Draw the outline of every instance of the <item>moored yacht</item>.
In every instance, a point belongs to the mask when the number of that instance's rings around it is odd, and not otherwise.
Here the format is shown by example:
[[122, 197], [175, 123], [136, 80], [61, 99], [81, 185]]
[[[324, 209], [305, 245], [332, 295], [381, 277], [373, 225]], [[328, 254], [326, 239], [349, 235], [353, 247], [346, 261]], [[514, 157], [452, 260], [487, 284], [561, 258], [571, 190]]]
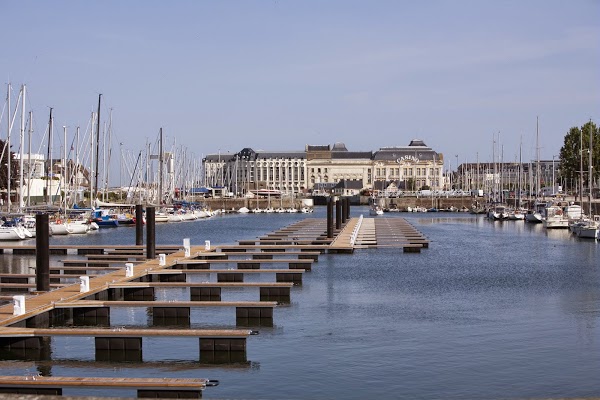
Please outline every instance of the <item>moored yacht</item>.
[[582, 223], [576, 230], [576, 235], [581, 238], [599, 239], [600, 223], [600, 215], [594, 215], [593, 220], [588, 220]]
[[550, 229], [569, 229], [569, 220], [564, 215], [562, 207], [558, 205], [551, 205], [546, 208], [546, 213], [545, 217], [543, 221], [545, 228]]

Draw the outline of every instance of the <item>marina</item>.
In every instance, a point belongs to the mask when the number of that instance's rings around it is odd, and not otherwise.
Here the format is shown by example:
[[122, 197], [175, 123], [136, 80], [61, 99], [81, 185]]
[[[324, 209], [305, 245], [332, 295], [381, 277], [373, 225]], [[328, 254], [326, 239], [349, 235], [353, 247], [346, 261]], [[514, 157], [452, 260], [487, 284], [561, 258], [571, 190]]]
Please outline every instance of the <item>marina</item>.
[[[358, 231], [364, 217], [345, 226], [350, 207], [345, 202], [343, 207], [337, 207], [335, 236], [333, 226], [333, 208], [329, 205], [325, 226], [320, 219], [304, 220], [273, 233], [255, 241], [239, 241], [240, 246], [261, 245], [264, 239], [279, 251], [266, 251], [267, 258], [257, 258], [257, 252], [252, 252], [251, 260], [229, 260], [227, 251], [218, 258], [207, 258], [207, 254], [219, 254], [220, 247], [211, 248], [210, 241], [206, 241], [204, 249], [195, 246], [193, 257], [189, 239], [184, 240], [184, 255], [173, 246], [160, 246], [171, 253], [158, 254], [158, 267], [150, 255], [156, 248], [155, 242], [149, 240], [145, 249], [148, 255], [146, 260], [140, 259], [138, 252], [143, 246], [133, 248], [75, 247], [49, 247], [48, 232], [37, 230], [36, 247], [5, 246], [1, 249], [17, 256], [36, 253], [37, 269], [46, 268], [48, 272], [38, 271], [34, 274], [1, 274], [9, 283], [22, 286], [5, 286], [4, 290], [22, 290], [28, 288], [30, 278], [35, 278], [37, 291], [31, 296], [15, 295], [13, 304], [0, 307], [0, 346], [12, 357], [47, 359], [50, 352], [47, 339], [57, 336], [95, 337], [95, 359], [100, 360], [142, 362], [142, 338], [146, 336], [154, 337], [191, 336], [199, 338], [200, 362], [234, 363], [246, 360], [246, 337], [258, 331], [227, 330], [171, 329], [167, 331], [158, 329], [101, 329], [111, 327], [111, 310], [117, 308], [145, 308], [152, 317], [149, 326], [191, 326], [191, 309], [202, 308], [235, 308], [236, 326], [273, 326], [273, 310], [279, 303], [262, 299], [267, 298], [289, 305], [290, 285], [302, 285], [302, 272], [310, 271], [316, 252], [307, 253], [309, 258], [275, 259], [272, 254], [285, 255], [287, 250], [300, 257], [307, 246], [318, 245], [325, 247], [338, 239], [337, 251], [344, 250], [351, 253], [354, 245], [354, 236], [337, 235], [349, 230]], [[256, 284], [260, 289], [261, 301], [222, 301], [220, 283], [243, 283], [245, 274], [275, 274], [277, 283], [289, 283], [283, 286], [261, 282]], [[190, 289], [190, 301], [158, 301], [155, 297], [155, 286], [148, 285], [155, 282], [171, 284], [178, 283]], [[27, 392], [61, 394], [63, 387], [50, 385], [41, 389], [23, 382], [20, 386], [0, 386], [3, 392], [23, 393]], [[53, 268], [48, 266], [48, 259], [40, 264], [39, 254], [67, 254], [70, 249], [83, 259], [59, 259], [63, 267]], [[204, 284], [196, 285], [187, 283], [189, 274], [216, 275], [217, 285]], [[159, 392], [138, 390], [139, 397], [165, 392], [170, 396], [184, 396], [201, 397], [200, 389], [189, 393], [177, 389]], [[49, 283], [69, 278], [79, 278], [79, 297], [75, 293], [77, 284], [40, 291], [40, 287], [50, 287]], [[111, 277], [113, 282], [134, 280], [143, 285], [116, 285], [106, 284]], [[211, 269], [211, 264], [234, 264], [238, 269]], [[261, 268], [261, 264], [284, 265], [289, 271]], [[129, 260], [129, 254], [111, 254], [112, 250], [137, 255], [134, 260]], [[154, 227], [153, 219], [147, 229], [149, 238]], [[103, 271], [100, 275], [89, 274], [89, 271]], [[48, 223], [39, 218], [40, 227]], [[310, 239], [300, 241], [299, 235]], [[101, 259], [106, 250], [107, 259]], [[69, 329], [60, 329], [66, 323]], [[283, 236], [293, 240], [281, 240]]]
[[[383, 379], [384, 384], [367, 390], [380, 398], [395, 398], [400, 391], [414, 397], [497, 397], [506, 395], [506, 389], [492, 385], [483, 391], [473, 382], [479, 379], [495, 380], [499, 375], [515, 383], [528, 381], [523, 390], [512, 390], [514, 397], [544, 393], [544, 378], [511, 374], [512, 368], [480, 367], [476, 374], [451, 375], [456, 382], [473, 383], [469, 393], [435, 385], [420, 386], [427, 375], [444, 373], [427, 359], [468, 368], [467, 354], [477, 354], [503, 366], [525, 363], [535, 369], [543, 368], [552, 375], [552, 356], [539, 351], [559, 340], [577, 365], [586, 364], [585, 369], [576, 368], [581, 387], [567, 391], [583, 396], [597, 391], [588, 375], [599, 365], [597, 342], [584, 341], [582, 349], [572, 348], [568, 326], [582, 318], [588, 321], [584, 337], [597, 335], [595, 321], [599, 316], [593, 311], [564, 319], [552, 298], [587, 290], [591, 296], [573, 310], [587, 310], [598, 298], [597, 243], [574, 238], [566, 231], [546, 231], [541, 224], [493, 222], [482, 216], [457, 213], [405, 214], [388, 212], [383, 216], [364, 218], [355, 237], [355, 251], [338, 255], [320, 246], [307, 253], [318, 254], [318, 263], [302, 276], [302, 285], [264, 280], [283, 269], [221, 270], [222, 262], [252, 261], [264, 251], [283, 267], [304, 253], [302, 245], [243, 245], [227, 242], [252, 240], [278, 233], [271, 228], [282, 221], [281, 216], [257, 215], [223, 215], [217, 219], [176, 224], [193, 243], [211, 242], [210, 253], [202, 246], [193, 247], [194, 262], [217, 264], [209, 270], [181, 269], [181, 246], [167, 257], [169, 268], [158, 268], [158, 261], [151, 261], [153, 271], [142, 272], [144, 262], [134, 264], [135, 273], [154, 277], [151, 282], [114, 282], [108, 278], [99, 288], [132, 299], [95, 316], [107, 315], [111, 327], [126, 326], [124, 331], [155, 330], [149, 302], [185, 309], [174, 318], [191, 330], [225, 330], [243, 326], [259, 334], [247, 337], [245, 357], [229, 350], [226, 357], [214, 351], [204, 358], [200, 345], [168, 339], [169, 352], [159, 350], [165, 344], [154, 336], [138, 339], [131, 360], [123, 364], [121, 355], [97, 353], [93, 339], [90, 351], [86, 336], [73, 337], [70, 346], [76, 346], [65, 353], [62, 336], [51, 336], [52, 360], [22, 352], [26, 359], [10, 357], [0, 361], [2, 367], [17, 362], [33, 371], [55, 369], [65, 376], [78, 376], [75, 360], [87, 364], [86, 369], [110, 377], [109, 367], [146, 377], [191, 378], [199, 373], [221, 383], [203, 393], [211, 398], [249, 397], [272, 398], [290, 397], [288, 388], [311, 376], [304, 366], [319, 368], [323, 377], [296, 398], [315, 397], [324, 392], [355, 399], [351, 383], [339, 379], [336, 370], [344, 371], [352, 378]], [[259, 300], [280, 302], [269, 319], [258, 316], [248, 325], [225, 310]], [[64, 310], [78, 305], [95, 310], [110, 307], [110, 301], [98, 299], [81, 302], [77, 284], [65, 297]], [[342, 237], [348, 244], [365, 207], [354, 207], [345, 229], [336, 232], [332, 246]], [[326, 210], [319, 208], [309, 217], [289, 215], [283, 227], [295, 227], [295, 218], [316, 220], [306, 225], [320, 224], [322, 229]], [[508, 333], [502, 327], [511, 320], [511, 336], [519, 335], [519, 352], [508, 351]], [[217, 282], [218, 273], [240, 274], [249, 280], [242, 282]], [[517, 259], [529, 251], [539, 260], [525, 270]], [[4, 266], [29, 256], [13, 253], [5, 245]], [[418, 255], [406, 254], [401, 247], [417, 239], [422, 252]], [[544, 310], [532, 311], [529, 299], [548, 298]], [[172, 235], [168, 224], [157, 226], [157, 242]], [[285, 372], [276, 370], [280, 356], [296, 361]], [[186, 282], [160, 282], [162, 275], [186, 276]], [[515, 249], [499, 258], [496, 241]], [[192, 306], [194, 301], [225, 302], [219, 307]], [[231, 236], [229, 225], [245, 226], [237, 238]], [[418, 338], [410, 333], [427, 325], [429, 333]], [[87, 261], [89, 256], [69, 247], [68, 253]], [[133, 229], [123, 229], [123, 240], [132, 242]], [[545, 332], [545, 340], [530, 332], [534, 325]], [[57, 265], [65, 256], [57, 253], [50, 265]], [[389, 332], [401, 333], [409, 342], [389, 336]], [[104, 251], [113, 256], [116, 249], [106, 244]], [[128, 393], [125, 388], [110, 391], [116, 395]], [[411, 372], [416, 368], [424, 377], [416, 379]], [[262, 290], [275, 288], [274, 299]], [[465, 241], [473, 242], [472, 248], [457, 245]], [[187, 236], [187, 227], [201, 234]], [[397, 376], [412, 376], [411, 380], [397, 380]], [[391, 344], [383, 347], [376, 344], [387, 340]], [[94, 254], [92, 260], [101, 260], [102, 254]], [[516, 306], [523, 311], [510, 316]], [[73, 388], [65, 387], [63, 393], [73, 393]], [[131, 308], [130, 301], [143, 301]], [[53, 237], [50, 246], [59, 246]], [[325, 317], [330, 323], [319, 326]], [[478, 336], [490, 339], [479, 343]], [[425, 346], [417, 353], [414, 346]], [[324, 367], [333, 363], [334, 371]], [[549, 259], [565, 261], [545, 263]], [[91, 387], [84, 392], [97, 393]]]

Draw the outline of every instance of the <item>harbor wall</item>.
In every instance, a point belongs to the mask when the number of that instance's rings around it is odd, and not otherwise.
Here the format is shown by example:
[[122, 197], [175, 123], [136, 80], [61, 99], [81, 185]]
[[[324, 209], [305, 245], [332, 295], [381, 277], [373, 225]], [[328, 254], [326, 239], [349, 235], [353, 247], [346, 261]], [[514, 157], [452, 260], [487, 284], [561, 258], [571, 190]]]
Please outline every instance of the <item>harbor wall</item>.
[[[469, 209], [476, 205], [485, 206], [487, 199], [480, 197], [450, 197], [446, 198], [416, 197], [401, 197], [399, 198], [383, 198], [378, 200], [383, 208], [396, 208], [400, 210], [417, 207], [444, 209], [448, 209], [452, 207], [459, 209]], [[242, 198], [228, 199], [224, 198], [220, 199], [214, 199], [210, 198], [203, 201], [206, 205], [212, 209], [237, 210], [242, 207], [246, 207], [250, 209], [259, 208], [263, 209], [270, 207], [276, 208], [280, 207], [285, 208], [289, 208], [294, 207], [298, 209], [304, 206], [303, 199], [296, 198], [270, 199], [252, 199]], [[600, 201], [596, 199], [592, 204], [592, 214], [600, 214]], [[369, 196], [360, 196], [354, 204], [369, 205]], [[523, 207], [528, 208], [529, 203], [533, 203], [534, 199], [526, 199], [521, 201]], [[517, 199], [507, 199], [506, 204], [510, 206], [516, 206]], [[583, 208], [587, 215], [589, 212], [589, 202], [583, 201]], [[578, 200], [566, 198], [565, 201], [569, 201], [575, 204], [580, 204]], [[314, 206], [324, 205], [321, 202], [315, 201]]]

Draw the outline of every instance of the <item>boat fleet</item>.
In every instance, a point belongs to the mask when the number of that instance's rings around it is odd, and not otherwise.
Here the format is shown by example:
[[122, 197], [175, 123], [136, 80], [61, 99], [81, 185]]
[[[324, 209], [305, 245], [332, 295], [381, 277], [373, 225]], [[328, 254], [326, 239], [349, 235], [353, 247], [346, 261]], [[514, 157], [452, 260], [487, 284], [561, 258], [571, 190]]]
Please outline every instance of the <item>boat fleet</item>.
[[[131, 213], [113, 209], [102, 209], [78, 209], [75, 213], [59, 214], [50, 214], [49, 225], [49, 233], [53, 236], [79, 234], [84, 234], [106, 228], [116, 228], [122, 226], [131, 226], [136, 224], [136, 217]], [[0, 219], [0, 241], [13, 241], [34, 238], [36, 234], [35, 215], [22, 214], [9, 217], [5, 216]], [[156, 212], [155, 222], [160, 223], [187, 221], [211, 217], [221, 213], [221, 209], [214, 211], [206, 209], [187, 209], [163, 208]]]
[[305, 206], [299, 209], [294, 207], [288, 208], [278, 207], [280, 208], [274, 208], [270, 207], [262, 209], [257, 207], [250, 209], [246, 207], [242, 207], [237, 210], [238, 213], [245, 214], [252, 213], [256, 214], [267, 213], [280, 213], [278, 214], [287, 213], [312, 213], [314, 208]]
[[[136, 224], [135, 214], [115, 208], [93, 208], [91, 209], [75, 209], [73, 213], [62, 214], [58, 213], [50, 214], [49, 227], [50, 235], [60, 235], [85, 234], [99, 229], [114, 228], [125, 226], [132, 226]], [[203, 207], [199, 208], [193, 207], [162, 207], [155, 212], [155, 223], [169, 223], [198, 220], [215, 216], [223, 213], [234, 212], [243, 214], [250, 213], [313, 213], [313, 207], [291, 208], [261, 208], [250, 209], [243, 207], [237, 210], [226, 211], [221, 209], [213, 210]], [[35, 215], [18, 214], [9, 217], [5, 216], [0, 219], [0, 241], [15, 241], [36, 238]], [[143, 216], [145, 224], [145, 212]]]
[[498, 204], [489, 207], [487, 211], [487, 218], [494, 221], [505, 220], [520, 220], [532, 223], [542, 223], [546, 229], [568, 229], [575, 235], [582, 238], [599, 239], [600, 223], [600, 215], [585, 214], [580, 205], [566, 202], [556, 201], [548, 202], [535, 202], [531, 209], [514, 209], [507, 206]]

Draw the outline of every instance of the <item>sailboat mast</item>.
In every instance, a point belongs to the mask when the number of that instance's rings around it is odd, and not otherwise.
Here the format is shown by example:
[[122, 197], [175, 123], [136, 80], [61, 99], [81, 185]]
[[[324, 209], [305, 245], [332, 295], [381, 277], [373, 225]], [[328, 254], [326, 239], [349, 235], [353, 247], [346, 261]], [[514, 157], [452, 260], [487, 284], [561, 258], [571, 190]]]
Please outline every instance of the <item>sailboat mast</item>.
[[79, 146], [80, 128], [81, 127], [77, 126], [76, 131], [76, 135], [75, 158], [75, 168], [74, 179], [75, 199], [74, 203], [77, 202], [77, 198], [80, 185], [79, 178], [80, 167], [79, 154]]
[[592, 187], [593, 179], [592, 174], [593, 168], [592, 164], [593, 160], [593, 136], [592, 123], [590, 118], [590, 125], [589, 152], [588, 179], [589, 213], [590, 219], [593, 219], [592, 206]]
[[22, 101], [21, 118], [20, 141], [20, 154], [19, 177], [19, 204], [18, 209], [20, 213], [24, 204], [23, 199], [23, 187], [24, 179], [23, 175], [24, 171], [24, 159], [23, 161], [24, 153], [24, 147], [25, 125], [25, 116], [26, 86], [22, 84]]
[[88, 178], [90, 189], [90, 208], [94, 208], [94, 201], [93, 203], [94, 195], [95, 186], [94, 188], [94, 182], [92, 178], [94, 163], [94, 122], [95, 114], [92, 110], [90, 124], [90, 140], [89, 144], [90, 154], [90, 162], [89, 166], [90, 170], [88, 175], [89, 179]]
[[63, 210], [63, 214], [66, 219], [67, 197], [67, 179], [68, 175], [66, 166], [67, 154], [67, 127], [63, 125], [63, 149], [62, 172], [62, 182], [63, 200], [62, 202], [64, 206]]
[[11, 121], [11, 110], [10, 97], [11, 85], [9, 81], [8, 85], [7, 96], [7, 110], [8, 108], [7, 119], [8, 125], [6, 146], [8, 159], [7, 168], [7, 212], [10, 213], [11, 211], [11, 184], [10, 186], [12, 159], [10, 149], [11, 145], [10, 144], [10, 134], [12, 126]]
[[163, 161], [164, 163], [163, 154], [163, 132], [162, 127], [160, 128], [159, 147], [159, 189], [158, 198], [159, 204], [162, 204], [163, 196]]
[[96, 157], [95, 162], [95, 168], [94, 187], [97, 192], [98, 189], [98, 183], [99, 161], [99, 154], [100, 132], [100, 116], [101, 102], [101, 98], [102, 94], [99, 94], [98, 102], [97, 117], [96, 141], [95, 154]]
[[517, 201], [519, 210], [521, 207], [521, 194], [522, 186], [521, 188], [522, 180], [522, 135], [520, 140], [519, 155], [519, 160], [518, 181], [518, 199]]
[[30, 204], [30, 193], [32, 174], [31, 151], [31, 139], [33, 131], [32, 120], [32, 111], [30, 111], [29, 114], [29, 119], [28, 142], [28, 170], [27, 193], [27, 205], [29, 208]]
[[540, 185], [540, 181], [541, 177], [540, 174], [540, 165], [539, 144], [539, 117], [536, 117], [536, 198], [539, 196], [541, 183]]
[[50, 108], [48, 127], [48, 144], [47, 153], [46, 176], [46, 204], [50, 204], [51, 194], [51, 187], [49, 186], [51, 178], [51, 165], [52, 163], [51, 158], [52, 136], [52, 125], [53, 118], [52, 116], [53, 108]]
[[583, 189], [584, 185], [583, 178], [583, 133], [584, 135], [583, 129], [580, 133], [580, 181], [579, 190], [580, 204], [583, 211]]
[[495, 202], [497, 198], [497, 170], [496, 157], [495, 152], [496, 146], [495, 133], [493, 136], [493, 166], [493, 179], [492, 186], [493, 196], [493, 200], [491, 201]]

